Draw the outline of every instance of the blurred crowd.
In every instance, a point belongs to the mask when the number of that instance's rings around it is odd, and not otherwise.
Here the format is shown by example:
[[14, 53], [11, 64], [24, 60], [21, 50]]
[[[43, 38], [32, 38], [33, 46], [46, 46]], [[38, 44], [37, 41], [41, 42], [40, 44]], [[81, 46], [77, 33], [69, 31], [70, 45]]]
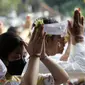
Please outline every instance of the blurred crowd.
[[[33, 22], [32, 23], [32, 18], [29, 16], [26, 17], [26, 20], [24, 25], [20, 26], [10, 26], [7, 28], [5, 28], [4, 23], [0, 21], [0, 85], [85, 85], [85, 50], [84, 31], [84, 16], [82, 16], [82, 12], [81, 12], [80, 8], [78, 8], [74, 10], [74, 15], [72, 18], [72, 20], [68, 20], [67, 22], [68, 24], [66, 34], [62, 36], [63, 32], [59, 34], [56, 35], [52, 34], [48, 34], [45, 32], [44, 31], [45, 26], [50, 28], [53, 29], [53, 27], [57, 29], [60, 33], [61, 29], [56, 27], [57, 23], [61, 23], [56, 20], [52, 18], [46, 17], [42, 17], [38, 18]], [[43, 23], [42, 21], [43, 19]]]

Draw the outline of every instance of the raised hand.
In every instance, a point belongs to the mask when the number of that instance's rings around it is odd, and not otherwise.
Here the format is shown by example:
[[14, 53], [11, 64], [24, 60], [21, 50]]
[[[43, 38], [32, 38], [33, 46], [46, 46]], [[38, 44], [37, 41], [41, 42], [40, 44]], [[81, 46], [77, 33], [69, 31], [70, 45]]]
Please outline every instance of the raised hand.
[[43, 41], [45, 36], [45, 34], [43, 30], [43, 26], [41, 24], [38, 28], [38, 30], [35, 26], [35, 28], [30, 41], [28, 45], [28, 53], [31, 55], [29, 56], [34, 55], [40, 56], [41, 54]]
[[[42, 48], [40, 59], [42, 60], [46, 58], [47, 54], [46, 53], [45, 42], [45, 36], [44, 38]], [[46, 33], [45, 32], [45, 34], [46, 34]]]
[[71, 33], [72, 37], [74, 37], [75, 41], [77, 42], [83, 40], [84, 28], [84, 20], [83, 16], [82, 16], [80, 11], [78, 9], [74, 11], [73, 26], [72, 23], [69, 21], [68, 20], [69, 25], [69, 29]]

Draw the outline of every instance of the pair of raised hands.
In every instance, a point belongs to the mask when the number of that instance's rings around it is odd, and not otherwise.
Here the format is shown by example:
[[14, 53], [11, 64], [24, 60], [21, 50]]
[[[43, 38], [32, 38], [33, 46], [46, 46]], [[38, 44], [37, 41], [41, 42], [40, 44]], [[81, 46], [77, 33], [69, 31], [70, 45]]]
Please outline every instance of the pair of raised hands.
[[29, 43], [27, 47], [25, 43], [25, 46], [26, 50], [27, 49], [30, 56], [37, 57], [45, 56], [45, 36], [46, 34], [43, 30], [43, 25], [38, 26], [37, 28], [35, 27], [34, 31], [31, 38]]
[[69, 30], [71, 34], [75, 41], [76, 42], [78, 42], [78, 40], [82, 40], [83, 39], [84, 31], [84, 17], [82, 15], [80, 10], [78, 9], [77, 8], [74, 12], [73, 23], [70, 21], [68, 21]]

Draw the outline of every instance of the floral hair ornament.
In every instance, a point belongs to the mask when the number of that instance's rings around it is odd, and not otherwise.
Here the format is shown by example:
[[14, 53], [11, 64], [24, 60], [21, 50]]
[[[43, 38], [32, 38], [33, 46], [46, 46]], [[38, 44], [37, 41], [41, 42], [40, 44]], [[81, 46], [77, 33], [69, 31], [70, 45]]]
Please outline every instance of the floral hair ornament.
[[38, 31], [39, 27], [39, 26], [44, 24], [43, 21], [43, 19], [39, 18], [35, 20], [32, 26], [33, 31], [35, 26], [36, 30], [36, 33]]

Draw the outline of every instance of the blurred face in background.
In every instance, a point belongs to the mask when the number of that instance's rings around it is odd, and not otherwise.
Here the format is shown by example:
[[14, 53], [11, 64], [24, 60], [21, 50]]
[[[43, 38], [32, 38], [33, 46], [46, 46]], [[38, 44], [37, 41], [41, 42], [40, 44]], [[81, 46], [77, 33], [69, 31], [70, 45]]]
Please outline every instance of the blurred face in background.
[[32, 20], [30, 16], [27, 16], [26, 19], [25, 23], [23, 27], [25, 28], [23, 29], [30, 29], [32, 25]]

